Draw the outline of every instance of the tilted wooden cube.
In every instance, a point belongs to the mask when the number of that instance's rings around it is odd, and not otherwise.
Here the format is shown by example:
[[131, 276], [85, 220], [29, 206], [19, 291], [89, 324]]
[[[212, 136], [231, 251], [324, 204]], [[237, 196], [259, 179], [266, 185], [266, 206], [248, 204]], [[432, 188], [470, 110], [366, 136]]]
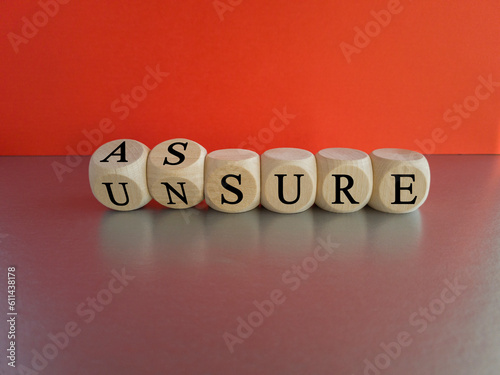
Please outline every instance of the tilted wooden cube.
[[314, 155], [310, 152], [306, 150], [294, 148], [276, 148], [264, 152], [261, 157], [261, 202], [264, 207], [269, 210], [280, 213], [296, 213], [301, 212], [311, 207], [315, 203], [317, 179], [316, 161]]
[[317, 186], [316, 205], [327, 211], [342, 213], [348, 213], [358, 211], [366, 205], [371, 197], [373, 185], [372, 167], [369, 155], [362, 151], [345, 148], [330, 148], [319, 151], [316, 156], [318, 176]]
[[368, 204], [373, 208], [383, 212], [394, 213], [406, 213], [411, 212], [419, 208], [426, 200], [429, 192], [430, 184], [430, 170], [428, 162], [424, 156], [418, 152], [401, 149], [386, 148], [373, 151], [370, 155], [372, 161], [373, 173], [373, 190], [371, 198]]
[[124, 211], [129, 211], [142, 207], [151, 200], [147, 185], [146, 170], [147, 158], [150, 151], [148, 147], [138, 141], [127, 139], [122, 139], [109, 142], [98, 148], [91, 157], [89, 167], [89, 180], [92, 191], [97, 200], [107, 207], [115, 210]]
[[205, 148], [193, 141], [181, 138], [177, 138], [163, 142], [154, 147], [149, 154], [147, 162], [147, 178], [149, 191], [152, 197], [161, 204], [168, 207], [176, 209], [181, 209], [191, 207], [196, 205], [203, 201], [204, 197], [204, 165], [207, 152]]
[[260, 158], [258, 154], [250, 150], [238, 149], [224, 149], [211, 152], [207, 156], [205, 162], [205, 199], [207, 204], [212, 208], [219, 211], [231, 213], [236, 213], [248, 211], [258, 206], [260, 202]]

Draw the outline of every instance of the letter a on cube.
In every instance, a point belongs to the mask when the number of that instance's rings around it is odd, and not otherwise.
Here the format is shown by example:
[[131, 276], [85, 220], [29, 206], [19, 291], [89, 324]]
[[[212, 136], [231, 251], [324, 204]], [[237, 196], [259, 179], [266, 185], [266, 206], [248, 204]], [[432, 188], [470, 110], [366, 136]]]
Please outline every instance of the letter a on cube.
[[107, 207], [119, 211], [128, 211], [137, 209], [147, 204], [151, 199], [147, 186], [146, 169], [147, 158], [150, 151], [148, 147], [138, 141], [127, 139], [122, 139], [109, 142], [98, 148], [91, 157], [89, 167], [89, 180], [92, 191], [97, 200]]

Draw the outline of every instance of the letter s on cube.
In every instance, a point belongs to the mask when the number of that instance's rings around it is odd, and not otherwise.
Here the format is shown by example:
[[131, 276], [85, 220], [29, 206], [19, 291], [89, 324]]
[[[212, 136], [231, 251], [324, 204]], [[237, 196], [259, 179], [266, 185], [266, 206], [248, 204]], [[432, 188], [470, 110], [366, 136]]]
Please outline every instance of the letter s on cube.
[[89, 167], [89, 179], [92, 192], [98, 201], [108, 208], [120, 211], [130, 211], [143, 207], [152, 199], [149, 193], [147, 185], [146, 168], [148, 155], [150, 151], [148, 147], [138, 141], [127, 139], [122, 139], [109, 142], [98, 148], [91, 157]]
[[258, 154], [252, 151], [243, 149], [223, 149], [209, 153], [206, 158], [205, 165], [205, 200], [208, 206], [219, 211], [229, 213], [236, 213], [245, 212], [257, 207], [260, 202], [260, 158]]
[[154, 147], [149, 154], [147, 164], [147, 176], [149, 192], [156, 201], [167, 207], [177, 209], [182, 209], [192, 207], [203, 201], [204, 197], [204, 165], [207, 152], [205, 148], [196, 142], [182, 138], [177, 138], [160, 143]]

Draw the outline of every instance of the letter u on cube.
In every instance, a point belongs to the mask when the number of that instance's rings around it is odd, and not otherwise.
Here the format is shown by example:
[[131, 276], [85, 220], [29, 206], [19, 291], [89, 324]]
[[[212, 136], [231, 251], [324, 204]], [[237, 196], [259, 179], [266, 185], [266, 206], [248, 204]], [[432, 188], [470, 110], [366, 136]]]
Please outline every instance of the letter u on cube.
[[204, 147], [190, 139], [176, 138], [159, 144], [151, 150], [140, 142], [129, 139], [122, 139], [109, 142], [98, 148], [91, 157], [89, 168], [89, 180], [92, 191], [97, 200], [109, 208], [121, 211], [129, 211], [143, 207], [152, 199], [169, 208], [182, 209], [195, 206], [205, 200], [208, 206], [221, 212], [238, 213], [249, 211], [261, 204], [268, 210], [280, 213], [297, 213], [308, 209], [314, 204], [325, 210], [337, 213], [348, 213], [358, 211], [366, 205], [385, 213], [407, 213], [418, 209], [427, 199], [430, 186], [430, 169], [426, 158], [418, 152], [408, 150], [387, 148], [373, 151], [370, 155], [358, 150], [343, 148], [329, 148], [321, 150], [315, 155], [306, 150], [295, 148], [279, 148], [268, 150], [260, 156], [253, 151], [242, 149], [226, 149], [214, 151], [208, 154]]

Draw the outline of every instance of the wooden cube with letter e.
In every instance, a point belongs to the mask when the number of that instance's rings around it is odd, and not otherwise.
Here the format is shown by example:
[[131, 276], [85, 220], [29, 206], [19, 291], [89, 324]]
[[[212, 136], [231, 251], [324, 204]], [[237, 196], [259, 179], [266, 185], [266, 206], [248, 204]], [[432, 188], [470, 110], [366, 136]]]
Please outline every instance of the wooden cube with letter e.
[[427, 159], [421, 154], [417, 152], [403, 149], [386, 148], [384, 149], [377, 149], [370, 154], [373, 170], [373, 190], [371, 198], [368, 204], [372, 207], [380, 211], [391, 213], [406, 213], [411, 212], [419, 208], [426, 200], [429, 192], [430, 184], [430, 169]]

